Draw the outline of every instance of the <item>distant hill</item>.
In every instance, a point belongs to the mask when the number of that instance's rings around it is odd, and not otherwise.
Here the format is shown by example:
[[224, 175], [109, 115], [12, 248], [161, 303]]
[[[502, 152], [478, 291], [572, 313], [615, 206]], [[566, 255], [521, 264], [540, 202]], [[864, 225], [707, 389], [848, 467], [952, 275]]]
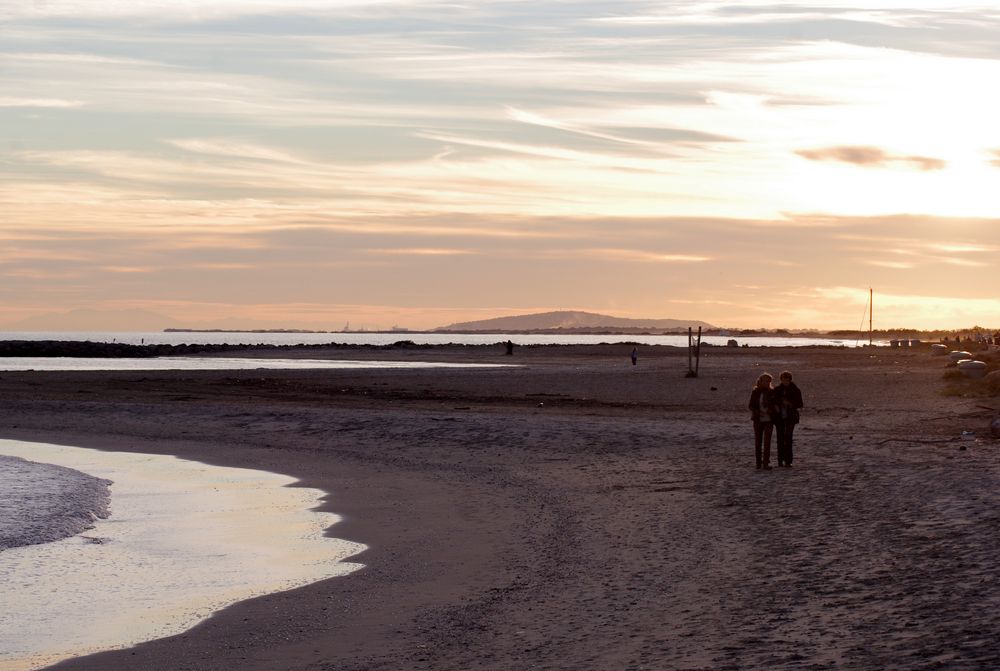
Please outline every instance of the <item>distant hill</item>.
[[717, 328], [706, 322], [694, 320], [662, 319], [632, 319], [579, 311], [557, 311], [543, 313], [502, 317], [476, 321], [455, 323], [434, 330], [439, 331], [464, 332], [515, 332], [550, 331], [555, 330], [581, 332], [590, 331], [660, 331], [684, 329], [690, 327]]

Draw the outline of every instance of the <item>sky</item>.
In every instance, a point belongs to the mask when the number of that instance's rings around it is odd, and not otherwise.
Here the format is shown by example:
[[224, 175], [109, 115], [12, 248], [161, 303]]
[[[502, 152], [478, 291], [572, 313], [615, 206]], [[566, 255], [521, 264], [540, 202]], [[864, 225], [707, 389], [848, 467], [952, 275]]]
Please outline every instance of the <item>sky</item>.
[[65, 313], [64, 327], [76, 328], [71, 311], [152, 311], [172, 327], [431, 328], [455, 322], [553, 310], [588, 310], [623, 317], [703, 320], [724, 327], [849, 329], [861, 327], [869, 286], [875, 290], [875, 328], [1000, 327], [1000, 86], [1000, 4], [920, 0], [820, 1], [384, 0], [0, 0], [0, 330], [49, 313]]

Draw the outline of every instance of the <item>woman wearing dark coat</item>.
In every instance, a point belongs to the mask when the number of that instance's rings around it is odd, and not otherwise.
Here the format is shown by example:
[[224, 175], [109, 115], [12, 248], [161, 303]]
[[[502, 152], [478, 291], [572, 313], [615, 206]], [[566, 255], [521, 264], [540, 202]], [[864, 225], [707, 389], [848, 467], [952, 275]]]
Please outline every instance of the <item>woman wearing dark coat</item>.
[[765, 372], [758, 379], [751, 393], [748, 406], [750, 411], [754, 429], [755, 443], [756, 469], [771, 470], [769, 463], [773, 421], [777, 409], [773, 397], [774, 391], [771, 386], [772, 376]]
[[802, 393], [792, 379], [792, 373], [785, 371], [779, 375], [780, 384], [772, 390], [776, 411], [774, 418], [774, 424], [777, 437], [778, 466], [791, 467], [793, 459], [793, 435], [794, 429], [800, 418], [799, 411], [803, 406]]

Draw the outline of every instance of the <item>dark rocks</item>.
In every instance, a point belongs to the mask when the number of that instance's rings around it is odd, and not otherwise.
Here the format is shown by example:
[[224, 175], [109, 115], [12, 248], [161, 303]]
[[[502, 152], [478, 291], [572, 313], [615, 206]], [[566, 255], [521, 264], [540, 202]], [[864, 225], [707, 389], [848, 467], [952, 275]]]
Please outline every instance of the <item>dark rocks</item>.
[[160, 344], [154, 345], [134, 345], [128, 344], [85, 341], [26, 341], [10, 340], [0, 342], [0, 357], [35, 357], [138, 358], [242, 350], [263, 347], [258, 345], [231, 345], [227, 344], [171, 345]]

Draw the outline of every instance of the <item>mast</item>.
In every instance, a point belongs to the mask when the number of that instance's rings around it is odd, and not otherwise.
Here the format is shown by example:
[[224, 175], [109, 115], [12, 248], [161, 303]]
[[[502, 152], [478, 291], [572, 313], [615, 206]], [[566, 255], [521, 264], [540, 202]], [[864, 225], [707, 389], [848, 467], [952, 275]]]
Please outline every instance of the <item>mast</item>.
[[873, 290], [870, 286], [869, 307], [869, 346], [872, 347], [872, 325], [873, 303]]

